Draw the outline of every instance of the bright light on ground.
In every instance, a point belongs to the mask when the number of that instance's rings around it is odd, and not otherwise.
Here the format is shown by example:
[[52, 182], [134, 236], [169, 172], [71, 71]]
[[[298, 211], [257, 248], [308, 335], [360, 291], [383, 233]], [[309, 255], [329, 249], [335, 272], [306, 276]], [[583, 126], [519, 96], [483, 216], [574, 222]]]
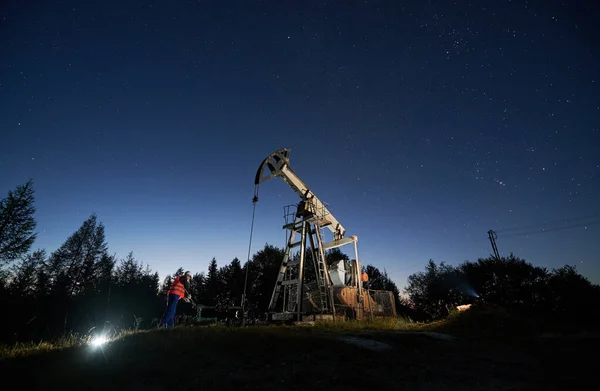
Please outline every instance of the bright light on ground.
[[91, 345], [95, 347], [98, 347], [102, 345], [107, 342], [108, 342], [108, 339], [104, 336], [95, 336], [90, 342]]

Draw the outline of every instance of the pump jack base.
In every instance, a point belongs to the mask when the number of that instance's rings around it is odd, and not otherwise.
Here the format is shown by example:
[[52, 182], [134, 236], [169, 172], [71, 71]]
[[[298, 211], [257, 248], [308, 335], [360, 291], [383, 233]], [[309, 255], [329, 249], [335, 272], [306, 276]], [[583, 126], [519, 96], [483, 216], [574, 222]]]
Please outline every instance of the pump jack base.
[[285, 312], [281, 313], [269, 313], [267, 318], [269, 323], [278, 323], [291, 324], [306, 323], [310, 322], [313, 323], [317, 321], [325, 322], [344, 321], [345, 317], [342, 315], [336, 315], [335, 318], [333, 314], [303, 314], [298, 317], [298, 313]]

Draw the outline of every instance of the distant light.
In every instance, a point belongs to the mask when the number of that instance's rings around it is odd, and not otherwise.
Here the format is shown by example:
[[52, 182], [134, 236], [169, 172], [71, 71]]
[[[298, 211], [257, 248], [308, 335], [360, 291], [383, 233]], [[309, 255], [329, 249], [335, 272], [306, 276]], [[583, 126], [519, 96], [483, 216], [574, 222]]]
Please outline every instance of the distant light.
[[460, 312], [466, 311], [467, 310], [471, 308], [472, 304], [468, 304], [464, 305], [460, 305], [455, 308]]
[[108, 342], [108, 339], [104, 336], [102, 335], [94, 337], [90, 342], [90, 345], [94, 347], [98, 347]]

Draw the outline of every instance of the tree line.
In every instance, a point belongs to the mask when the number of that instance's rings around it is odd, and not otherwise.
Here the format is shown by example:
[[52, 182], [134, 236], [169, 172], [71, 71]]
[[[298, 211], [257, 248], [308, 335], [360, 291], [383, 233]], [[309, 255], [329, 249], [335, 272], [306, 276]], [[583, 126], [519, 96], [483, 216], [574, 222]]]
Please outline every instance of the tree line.
[[406, 290], [412, 307], [418, 309], [420, 316], [426, 320], [435, 320], [445, 317], [459, 305], [466, 304], [485, 304], [502, 307], [514, 314], [526, 315], [531, 318], [564, 325], [590, 326], [599, 324], [600, 314], [595, 308], [600, 299], [600, 286], [592, 283], [578, 272], [575, 266], [569, 265], [550, 270], [544, 267], [535, 266], [512, 254], [507, 257], [497, 258], [493, 256], [479, 259], [475, 262], [467, 261], [456, 266], [448, 265], [443, 262], [437, 264], [430, 259], [424, 271], [409, 275]]
[[[180, 267], [161, 281], [158, 274], [130, 253], [121, 259], [111, 254], [105, 237], [105, 227], [93, 213], [81, 225], [59, 248], [50, 253], [43, 249], [32, 250], [36, 237], [36, 228], [33, 181], [12, 189], [0, 203], [0, 304], [8, 316], [0, 325], [0, 340], [22, 340], [51, 339], [71, 333], [83, 334], [89, 329], [106, 324], [127, 328], [151, 327], [162, 314], [166, 305], [166, 294], [174, 277], [183, 274], [184, 270]], [[219, 266], [216, 259], [211, 259], [207, 271], [194, 273], [191, 283], [192, 298], [198, 303], [223, 309], [241, 304], [247, 266], [248, 272], [246, 300], [248, 310], [258, 314], [264, 313], [267, 309], [279, 267], [285, 250], [266, 243], [264, 247], [254, 254], [246, 266], [236, 257], [230, 262]], [[371, 275], [370, 288], [394, 291], [400, 305], [398, 288], [387, 273], [367, 264], [366, 269]], [[346, 255], [335, 249], [326, 253], [329, 260], [349, 259]], [[190, 304], [182, 303], [178, 306], [178, 312], [194, 313]], [[307, 275], [307, 281], [314, 279], [314, 272]]]
[[[166, 305], [166, 293], [174, 277], [184, 273], [180, 267], [161, 281], [158, 274], [130, 253], [121, 259], [109, 253], [104, 226], [93, 213], [51, 254], [44, 249], [32, 250], [36, 237], [36, 227], [33, 183], [30, 181], [10, 191], [0, 202], [0, 303], [6, 316], [0, 326], [0, 341], [51, 339], [71, 333], [82, 334], [93, 327], [109, 324], [125, 328], [152, 327], [154, 321], [162, 315]], [[423, 271], [408, 276], [405, 299], [387, 273], [370, 264], [362, 267], [369, 277], [366, 288], [393, 291], [397, 314], [420, 321], [436, 320], [445, 317], [459, 305], [484, 302], [556, 322], [598, 324], [598, 311], [593, 310], [600, 297], [600, 287], [592, 283], [569, 265], [552, 270], [532, 265], [512, 255], [501, 259], [491, 257], [454, 266], [430, 260]], [[266, 243], [246, 264], [236, 258], [220, 266], [213, 257], [206, 272], [196, 272], [191, 281], [192, 298], [198, 303], [223, 309], [240, 305], [248, 266], [246, 308], [257, 314], [266, 312], [279, 267], [285, 250]], [[349, 258], [337, 248], [326, 253], [327, 263]], [[177, 312], [194, 314], [190, 304], [181, 303]], [[315, 276], [309, 267], [305, 276], [309, 283]]]

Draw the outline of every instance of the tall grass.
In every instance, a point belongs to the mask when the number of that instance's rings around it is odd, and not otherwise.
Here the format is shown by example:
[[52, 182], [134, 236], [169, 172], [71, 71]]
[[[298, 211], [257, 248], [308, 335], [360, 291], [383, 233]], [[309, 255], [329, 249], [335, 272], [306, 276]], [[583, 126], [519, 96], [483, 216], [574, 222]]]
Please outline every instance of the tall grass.
[[315, 331], [328, 332], [351, 332], [372, 331], [376, 330], [385, 331], [389, 331], [393, 330], [397, 331], [418, 329], [419, 325], [408, 318], [398, 318], [387, 317], [383, 318], [375, 318], [362, 320], [358, 321], [354, 320], [350, 321], [343, 321], [329, 322], [323, 321], [315, 322], [314, 327]]
[[[90, 343], [94, 337], [94, 334], [81, 335], [77, 334], [70, 334], [51, 341], [43, 341], [18, 342], [12, 345], [0, 344], [0, 360], [4, 359], [17, 357], [70, 348], [86, 345]], [[105, 334], [111, 342], [122, 338], [125, 336], [137, 333], [142, 331], [136, 331], [124, 329]]]
[[82, 344], [82, 337], [74, 335], [70, 335], [58, 339], [54, 341], [24, 342], [18, 342], [12, 345], [0, 345], [0, 359], [12, 358], [45, 352], [73, 347]]
[[[167, 332], [170, 338], [178, 338], [185, 339], [190, 337], [189, 332], [201, 332], [216, 333], [213, 337], [222, 334], [236, 333], [265, 334], [286, 334], [291, 332], [297, 335], [305, 333], [343, 333], [350, 332], [355, 333], [373, 331], [398, 331], [419, 329], [422, 325], [407, 318], [375, 318], [358, 321], [318, 321], [311, 324], [312, 327], [299, 326], [266, 325], [250, 326], [242, 328], [219, 325], [184, 327], [177, 327], [173, 330], [121, 330], [116, 334], [109, 335], [112, 342], [134, 334], [157, 333]], [[46, 341], [22, 343], [17, 343], [13, 345], [0, 345], [0, 360], [5, 359], [86, 345], [91, 341], [91, 335], [84, 336], [70, 335], [54, 341]]]

